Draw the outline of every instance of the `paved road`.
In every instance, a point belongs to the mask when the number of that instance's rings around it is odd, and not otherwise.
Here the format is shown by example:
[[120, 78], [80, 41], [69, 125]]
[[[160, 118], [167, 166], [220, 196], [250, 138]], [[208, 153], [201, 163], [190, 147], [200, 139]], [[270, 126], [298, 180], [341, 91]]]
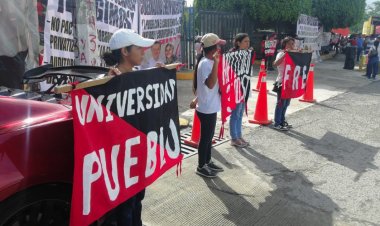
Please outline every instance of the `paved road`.
[[[290, 108], [288, 120], [294, 125], [294, 129], [288, 132], [279, 132], [267, 127], [254, 126], [244, 123], [244, 135], [252, 143], [249, 148], [237, 149], [225, 143], [216, 147], [213, 151], [213, 158], [226, 169], [215, 179], [203, 179], [194, 173], [197, 160], [196, 155], [184, 160], [181, 176], [177, 178], [174, 168], [147, 189], [147, 196], [144, 201], [143, 220], [148, 226], [213, 225], [221, 226], [230, 225], [319, 225], [323, 226], [336, 225], [380, 225], [380, 152], [380, 81], [372, 82], [363, 78], [360, 72], [342, 70], [342, 56], [333, 60], [324, 62], [316, 66], [316, 98], [320, 101], [316, 104], [305, 104], [293, 99]], [[268, 95], [269, 114], [273, 114], [275, 96]], [[254, 111], [255, 95], [253, 95], [250, 112]], [[274, 78], [275, 74], [271, 74], [268, 78]], [[192, 112], [183, 112], [184, 116]]]

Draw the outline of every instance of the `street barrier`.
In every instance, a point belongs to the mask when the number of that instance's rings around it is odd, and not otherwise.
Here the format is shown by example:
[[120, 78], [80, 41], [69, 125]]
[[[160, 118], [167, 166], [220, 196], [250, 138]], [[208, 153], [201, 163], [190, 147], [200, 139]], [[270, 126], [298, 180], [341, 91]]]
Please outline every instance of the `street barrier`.
[[255, 111], [253, 120], [249, 120], [249, 123], [251, 123], [263, 125], [268, 125], [272, 123], [272, 120], [268, 120], [268, 114], [267, 95], [266, 76], [266, 72], [264, 71], [262, 76], [260, 88]]

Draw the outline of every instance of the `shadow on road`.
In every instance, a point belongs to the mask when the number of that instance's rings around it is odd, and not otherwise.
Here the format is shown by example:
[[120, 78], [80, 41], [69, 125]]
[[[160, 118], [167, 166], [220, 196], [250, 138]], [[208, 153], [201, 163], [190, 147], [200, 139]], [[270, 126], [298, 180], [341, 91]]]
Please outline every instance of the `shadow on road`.
[[[243, 194], [239, 194], [230, 187], [226, 182], [219, 178], [213, 179], [204, 179], [210, 191], [222, 201], [229, 212], [224, 217], [234, 223], [234, 225], [269, 225], [273, 226], [280, 225], [319, 225], [328, 226], [333, 225], [332, 216], [333, 212], [340, 209], [330, 198], [314, 189], [312, 184], [302, 173], [291, 171], [283, 165], [257, 152], [251, 148], [237, 149], [240, 154], [255, 164], [257, 168], [270, 178], [270, 182], [273, 186], [274, 190], [270, 191], [270, 195], [266, 197], [264, 202], [258, 204], [258, 207], [251, 204], [250, 199], [255, 203], [258, 200], [254, 197], [260, 195], [255, 193], [256, 189], [252, 189], [251, 195]], [[215, 151], [212, 156], [217, 160], [224, 163], [225, 159], [220, 157], [220, 155], [214, 155]], [[244, 181], [241, 181], [241, 186], [244, 186]]]
[[357, 176], [355, 177], [355, 181], [359, 180], [363, 173], [364, 173], [369, 169], [379, 169], [373, 162], [375, 157], [378, 152], [378, 148], [364, 144], [359, 142], [342, 136], [338, 134], [332, 132], [328, 132], [319, 140], [302, 133], [293, 130], [283, 134], [285, 134], [289, 136], [302, 142], [304, 147], [326, 158], [330, 161], [338, 164], [348, 168], [356, 172]]

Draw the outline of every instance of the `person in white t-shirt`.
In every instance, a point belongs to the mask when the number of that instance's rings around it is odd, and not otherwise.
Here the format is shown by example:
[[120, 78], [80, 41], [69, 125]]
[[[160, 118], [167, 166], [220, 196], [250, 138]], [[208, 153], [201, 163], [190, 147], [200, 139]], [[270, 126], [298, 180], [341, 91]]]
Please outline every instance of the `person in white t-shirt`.
[[145, 60], [145, 62], [141, 65], [141, 69], [146, 69], [156, 67], [162, 67], [164, 64], [165, 60], [161, 58], [161, 44], [159, 41], [155, 41], [153, 45], [151, 47], [151, 52], [152, 56]]
[[291, 50], [295, 50], [295, 42], [294, 38], [288, 37], [287, 37], [283, 40], [282, 44], [282, 48], [283, 50], [278, 53], [275, 60], [273, 66], [277, 66], [278, 72], [278, 76], [276, 80], [276, 84], [279, 88], [278, 87], [277, 97], [277, 101], [275, 111], [274, 128], [281, 131], [285, 131], [290, 130], [288, 129], [293, 127], [285, 120], [285, 115], [291, 99], [285, 99], [281, 98], [282, 81], [283, 75], [285, 71], [285, 62], [284, 60], [285, 56], [285, 52]]
[[218, 45], [223, 45], [227, 42], [219, 38], [216, 34], [208, 33], [202, 37], [201, 41], [203, 49], [203, 53], [197, 60], [196, 71], [195, 69], [193, 85], [196, 97], [192, 104], [193, 106], [197, 101], [196, 110], [196, 114], [200, 120], [201, 128], [201, 132], [198, 150], [198, 165], [196, 172], [198, 175], [210, 178], [216, 177], [217, 173], [223, 171], [223, 168], [217, 165], [211, 161], [211, 149], [217, 118], [217, 112], [220, 111], [221, 105], [217, 73], [218, 75], [219, 51]]

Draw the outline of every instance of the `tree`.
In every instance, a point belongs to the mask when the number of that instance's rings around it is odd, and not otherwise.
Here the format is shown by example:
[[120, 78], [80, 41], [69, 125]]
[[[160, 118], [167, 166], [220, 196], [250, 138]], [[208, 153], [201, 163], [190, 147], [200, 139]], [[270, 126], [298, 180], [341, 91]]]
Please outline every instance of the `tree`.
[[365, 18], [369, 18], [371, 16], [380, 16], [380, 1], [378, 1], [374, 2], [371, 6], [370, 4], [367, 8], [367, 12], [365, 14]]
[[378, 0], [371, 5], [367, 5], [365, 12], [363, 15], [363, 16], [359, 22], [349, 28], [354, 33], [361, 33], [362, 31], [364, 22], [368, 20], [371, 16], [380, 16], [380, 0]]
[[354, 25], [361, 21], [364, 14], [366, 5], [365, 0], [313, 0], [313, 15], [319, 19], [323, 25], [325, 30], [329, 31], [332, 28], [343, 28]]
[[[265, 28], [276, 28], [277, 31], [280, 31], [282, 27], [290, 27], [296, 24], [298, 16], [302, 14], [310, 15], [318, 18], [323, 25], [325, 30], [329, 31], [333, 28], [352, 26], [362, 20], [365, 10], [365, 0], [280, 0], [226, 0], [222, 1], [218, 0], [194, 0], [194, 4], [196, 8], [206, 10], [238, 11], [246, 15], [256, 23], [256, 27]], [[376, 6], [380, 6], [380, 4], [375, 4], [373, 11], [379, 14], [380, 10]]]
[[197, 9], [210, 10], [235, 11], [240, 12], [245, 15], [249, 17], [249, 19], [254, 20], [257, 27], [264, 28], [277, 28], [276, 31], [282, 26], [286, 26], [290, 24], [295, 24], [300, 13], [309, 14], [311, 13], [311, 8], [312, 0], [289, 0], [285, 1], [263, 0], [227, 0], [223, 1], [217, 0], [194, 0], [194, 5]]

